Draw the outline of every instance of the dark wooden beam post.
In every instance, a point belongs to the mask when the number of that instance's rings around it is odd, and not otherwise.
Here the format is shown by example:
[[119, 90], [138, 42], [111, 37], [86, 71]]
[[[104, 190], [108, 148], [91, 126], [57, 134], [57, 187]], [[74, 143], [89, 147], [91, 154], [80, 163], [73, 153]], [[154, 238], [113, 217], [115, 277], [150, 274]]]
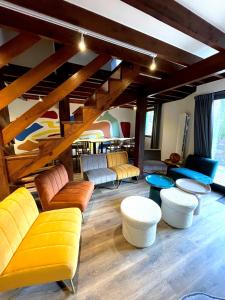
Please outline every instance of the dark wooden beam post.
[[[70, 180], [72, 181], [73, 179], [73, 165], [72, 150], [72, 146], [69, 146], [59, 157], [59, 161], [64, 165], [66, 169]], [[64, 121], [69, 121], [70, 119], [70, 114], [69, 99], [64, 99], [59, 102], [59, 110], [60, 128], [61, 136], [64, 137], [64, 127], [62, 123]]]
[[144, 152], [145, 132], [146, 111], [147, 109], [147, 99], [145, 94], [141, 91], [139, 96], [137, 100], [136, 120], [135, 129], [135, 150], [134, 165], [140, 168], [141, 175], [143, 175], [143, 166]]
[[[64, 127], [62, 123], [64, 121], [69, 121], [70, 119], [70, 108], [69, 99], [64, 98], [63, 100], [59, 101], [59, 112], [60, 128], [61, 136], [64, 137]], [[64, 165], [67, 171], [69, 178], [69, 180], [73, 181], [73, 165], [72, 150], [72, 146], [69, 146], [59, 157], [60, 162]], [[67, 75], [63, 70], [65, 69], [62, 67], [57, 70], [57, 76], [60, 84], [67, 79]], [[60, 48], [55, 45], [56, 49]]]
[[[65, 98], [60, 101], [59, 102], [59, 111], [60, 131], [61, 135], [63, 138], [65, 134], [64, 129], [64, 125], [61, 123], [64, 121], [69, 121], [70, 119], [70, 104], [69, 99]], [[71, 182], [73, 179], [73, 165], [72, 150], [72, 146], [69, 146], [59, 157], [59, 161], [63, 164], [67, 171], [69, 179]], [[67, 79], [68, 79], [68, 73], [64, 66], [64, 65], [57, 69], [56, 73], [57, 77], [57, 81], [61, 84]], [[56, 51], [60, 51], [58, 50], [63, 47], [62, 46], [61, 44], [56, 44], [55, 42], [54, 46]]]
[[154, 111], [153, 124], [152, 133], [151, 148], [154, 149], [158, 149], [159, 147], [159, 138], [160, 134], [161, 116], [162, 104], [160, 103], [156, 103], [154, 107]]

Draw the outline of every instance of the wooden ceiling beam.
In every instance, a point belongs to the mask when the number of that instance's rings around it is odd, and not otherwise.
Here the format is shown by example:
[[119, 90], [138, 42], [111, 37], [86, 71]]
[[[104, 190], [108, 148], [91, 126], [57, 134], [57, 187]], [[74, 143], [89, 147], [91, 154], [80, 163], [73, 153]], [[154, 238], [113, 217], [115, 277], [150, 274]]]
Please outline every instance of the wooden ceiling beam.
[[198, 80], [198, 81], [225, 68], [225, 53], [219, 53], [212, 56], [193, 65], [174, 73], [174, 74], [167, 78], [155, 83], [154, 87], [149, 90], [149, 95], [154, 95], [168, 91], [190, 83]]
[[40, 37], [37, 36], [29, 33], [20, 33], [15, 37], [11, 39], [0, 47], [0, 68], [1, 68], [10, 62], [13, 58], [17, 56], [32, 46], [39, 41], [40, 41]]
[[84, 106], [85, 102], [85, 101], [80, 99], [76, 99], [74, 96], [74, 98], [70, 97], [72, 98], [69, 97], [69, 102], [75, 104], [83, 104]]
[[132, 102], [137, 100], [138, 96], [138, 93], [129, 93], [127, 90], [119, 96], [115, 101], [113, 104], [113, 106], [118, 106], [125, 105]]
[[41, 0], [37, 1], [23, 0], [11, 0], [10, 2], [45, 14], [67, 22], [72, 24], [103, 35], [140, 48], [157, 53], [161, 58], [186, 65], [189, 65], [200, 60], [200, 58], [176, 47], [131, 28], [109, 19], [99, 15], [80, 7], [65, 1], [59, 0]]
[[74, 47], [65, 46], [60, 49], [55, 53], [50, 56], [38, 65], [32, 69], [31, 69], [23, 75], [1, 90], [0, 91], [0, 109], [4, 108], [7, 105], [27, 91], [44, 78], [50, 74], [61, 65], [75, 54], [78, 50]]
[[4, 144], [8, 143], [28, 126], [55, 104], [64, 98], [80, 85], [99, 69], [112, 58], [107, 55], [100, 55], [92, 61], [86, 66], [74, 74], [68, 79], [61, 84], [47, 96], [43, 100], [43, 102], [39, 102], [34, 106], [15, 120], [8, 125], [8, 126], [3, 129], [3, 136]]
[[177, 2], [173, 0], [165, 0], [161, 1], [157, 0], [137, 0], [121, 0], [124, 2], [144, 12], [182, 32], [202, 42], [207, 45], [220, 51], [224, 51], [225, 47], [225, 34], [221, 31], [206, 21], [183, 6]]
[[[16, 28], [24, 31], [28, 30], [35, 34], [40, 35], [46, 38], [52, 39], [57, 42], [65, 44], [74, 45], [78, 45], [80, 38], [80, 34], [70, 29], [65, 28], [49, 23], [49, 22], [33, 18], [30, 16], [10, 10], [6, 8], [0, 7], [0, 25], [15, 30]], [[116, 45], [89, 37], [85, 37], [85, 41], [88, 48], [98, 53], [105, 53], [118, 58], [122, 60], [128, 61], [148, 68], [151, 62], [151, 58], [147, 55], [142, 54]], [[179, 70], [181, 66], [170, 61], [167, 61], [157, 57], [157, 69], [164, 72], [171, 73], [176, 69]]]

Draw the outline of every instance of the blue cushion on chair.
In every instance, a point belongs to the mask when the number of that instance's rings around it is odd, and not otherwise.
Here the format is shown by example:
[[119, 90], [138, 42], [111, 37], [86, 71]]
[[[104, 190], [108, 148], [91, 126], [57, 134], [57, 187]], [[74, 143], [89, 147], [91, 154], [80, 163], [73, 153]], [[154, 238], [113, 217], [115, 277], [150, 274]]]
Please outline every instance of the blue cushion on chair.
[[85, 172], [84, 171], [85, 178], [86, 176], [88, 180], [92, 182], [96, 185], [96, 184], [100, 184], [108, 182], [115, 181], [117, 177], [116, 173], [112, 170], [108, 168], [98, 168], [100, 169], [95, 169], [89, 170]]
[[169, 175], [175, 180], [181, 178], [188, 178], [199, 181], [200, 182], [204, 184], [210, 184], [214, 181], [213, 180], [212, 178], [201, 173], [187, 168], [181, 167], [183, 168], [171, 168], [169, 171]]

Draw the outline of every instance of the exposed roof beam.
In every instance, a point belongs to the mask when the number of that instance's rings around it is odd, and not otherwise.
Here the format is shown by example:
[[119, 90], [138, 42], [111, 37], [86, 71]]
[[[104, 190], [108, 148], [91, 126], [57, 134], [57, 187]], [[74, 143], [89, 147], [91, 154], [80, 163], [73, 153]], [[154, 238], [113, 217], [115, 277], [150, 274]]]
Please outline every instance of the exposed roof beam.
[[[14, 29], [25, 31], [30, 31], [35, 34], [45, 37], [64, 44], [73, 45], [77, 45], [80, 40], [80, 34], [70, 29], [64, 28], [57, 25], [52, 24], [45, 21], [36, 19], [26, 15], [4, 8], [0, 7], [0, 25]], [[127, 61], [147, 67], [149, 67], [151, 60], [148, 55], [141, 54], [131, 50], [106, 42], [89, 37], [86, 37], [85, 40], [88, 48], [91, 49], [97, 53], [105, 53]], [[180, 69], [180, 66], [169, 61], [157, 58], [157, 69], [164, 72], [171, 73], [176, 69]]]
[[32, 46], [40, 40], [40, 38], [39, 37], [32, 34], [24, 33], [20, 33], [15, 37], [11, 39], [0, 47], [0, 68], [9, 63], [12, 59], [20, 54]]
[[136, 94], [138, 93], [131, 93], [127, 91], [126, 91], [120, 95], [115, 101], [113, 104], [113, 106], [118, 106], [125, 105], [134, 101], [137, 100], [138, 95]]
[[201, 58], [162, 41], [152, 37], [126, 26], [101, 16], [65, 1], [59, 0], [41, 0], [37, 1], [23, 0], [11, 0], [10, 2], [42, 13], [69, 23], [103, 35], [140, 48], [148, 51], [152, 51], [158, 54], [162, 58], [186, 65], [190, 65], [202, 59]]
[[225, 68], [225, 53], [218, 53], [189, 67], [186, 68], [174, 73], [174, 74], [169, 77], [165, 79], [160, 80], [156, 82], [153, 88], [149, 89], [149, 93], [151, 96], [171, 90], [195, 81], [198, 80], [198, 81], [216, 72]]
[[180, 4], [173, 0], [165, 0], [161, 1], [157, 0], [121, 0], [124, 2], [148, 14], [165, 23], [210, 46], [220, 51], [225, 50], [225, 34], [221, 31], [209, 23]]

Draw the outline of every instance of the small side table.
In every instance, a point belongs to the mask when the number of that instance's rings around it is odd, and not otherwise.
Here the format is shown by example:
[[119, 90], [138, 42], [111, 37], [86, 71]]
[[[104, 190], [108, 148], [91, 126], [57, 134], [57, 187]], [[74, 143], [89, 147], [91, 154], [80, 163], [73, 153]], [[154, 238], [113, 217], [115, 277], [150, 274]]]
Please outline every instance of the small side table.
[[161, 202], [160, 193], [161, 189], [165, 189], [173, 187], [175, 184], [175, 182], [170, 178], [166, 176], [157, 174], [153, 174], [146, 176], [145, 181], [150, 185], [150, 189], [149, 198], [156, 202], [161, 208]]
[[210, 185], [207, 185], [192, 179], [181, 178], [181, 179], [176, 180], [176, 185], [177, 187], [185, 192], [190, 193], [195, 195], [198, 201], [198, 205], [194, 213], [195, 215], [199, 215], [200, 211], [201, 204], [201, 200], [200, 196], [207, 193], [211, 192], [211, 188]]

